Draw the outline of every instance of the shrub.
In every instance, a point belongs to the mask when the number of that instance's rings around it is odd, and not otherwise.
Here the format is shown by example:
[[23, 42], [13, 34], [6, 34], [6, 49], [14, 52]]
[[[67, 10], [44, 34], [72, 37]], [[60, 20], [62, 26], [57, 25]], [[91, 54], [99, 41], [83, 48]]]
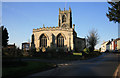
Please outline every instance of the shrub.
[[86, 52], [89, 52], [89, 48], [86, 48], [82, 51]]
[[83, 51], [87, 54], [89, 54], [90, 51], [89, 48], [85, 48]]

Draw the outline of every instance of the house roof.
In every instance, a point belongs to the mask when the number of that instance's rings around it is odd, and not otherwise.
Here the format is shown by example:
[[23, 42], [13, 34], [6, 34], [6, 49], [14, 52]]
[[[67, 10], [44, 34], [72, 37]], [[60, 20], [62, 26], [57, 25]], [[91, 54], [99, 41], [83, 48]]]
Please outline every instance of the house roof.
[[14, 44], [9, 44], [6, 46], [15, 46], [15, 42]]
[[108, 41], [106, 41], [102, 43], [102, 45], [106, 43], [108, 43]]
[[6, 46], [8, 47], [6, 48], [15, 48], [16, 47], [14, 43], [13, 45], [11, 44]]
[[106, 45], [112, 44], [111, 43], [111, 41], [109, 41]]
[[21, 43], [24, 44], [31, 44], [27, 42], [23, 42], [25, 43]]
[[120, 40], [120, 38], [118, 38], [113, 41], [117, 41]]
[[85, 40], [85, 38], [75, 37], [79, 39]]

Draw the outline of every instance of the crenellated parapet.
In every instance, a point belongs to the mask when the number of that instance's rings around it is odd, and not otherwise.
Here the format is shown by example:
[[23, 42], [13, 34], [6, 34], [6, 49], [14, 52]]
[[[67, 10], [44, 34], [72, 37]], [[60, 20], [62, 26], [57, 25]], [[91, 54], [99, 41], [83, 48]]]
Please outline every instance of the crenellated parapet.
[[59, 13], [58, 26], [61, 27], [67, 27], [72, 28], [72, 12], [70, 7], [69, 10], [66, 10], [64, 7], [64, 10], [61, 10], [59, 7]]
[[66, 13], [71, 12], [71, 8], [69, 6], [69, 10], [66, 10], [64, 7], [64, 10], [61, 10], [59, 7], [59, 14], [62, 13]]
[[66, 31], [72, 31], [73, 29], [74, 28], [70, 28], [58, 27], [45, 27], [41, 28], [33, 29], [33, 32], [44, 31], [51, 31], [49, 30], [53, 31], [60, 30], [66, 30], [64, 31], [68, 30]]

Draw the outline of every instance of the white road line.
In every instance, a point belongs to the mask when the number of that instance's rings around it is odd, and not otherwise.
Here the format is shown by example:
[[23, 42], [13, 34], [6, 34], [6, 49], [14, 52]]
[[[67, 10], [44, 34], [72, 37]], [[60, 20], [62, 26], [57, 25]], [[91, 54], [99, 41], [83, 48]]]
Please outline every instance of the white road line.
[[118, 77], [118, 72], [120, 72], [119, 68], [120, 70], [120, 64], [119, 64], [116, 70], [113, 75], [113, 78], [118, 78], [119, 76]]

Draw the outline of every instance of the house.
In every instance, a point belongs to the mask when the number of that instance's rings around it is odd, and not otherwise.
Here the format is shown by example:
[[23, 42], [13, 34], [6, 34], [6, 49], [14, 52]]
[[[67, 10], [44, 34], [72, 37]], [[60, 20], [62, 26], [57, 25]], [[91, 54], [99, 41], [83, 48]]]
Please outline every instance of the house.
[[10, 44], [3, 48], [3, 52], [5, 53], [2, 54], [7, 55], [15, 55], [16, 53], [16, 47], [15, 42], [14, 44]]
[[30, 43], [26, 42], [22, 43], [22, 49], [23, 51], [27, 51], [30, 50]]
[[105, 41], [107, 42], [103, 42], [101, 45], [101, 52], [105, 52], [107, 48], [106, 44], [110, 41]]
[[107, 41], [109, 42], [106, 44], [106, 51], [111, 51], [110, 47], [111, 45], [111, 41]]
[[120, 51], [120, 38], [115, 39], [114, 40], [112, 39], [111, 41], [107, 41], [102, 44], [101, 47], [101, 52], [103, 52], [107, 50], [108, 51], [116, 51], [116, 50]]
[[111, 47], [110, 45], [111, 51], [120, 50], [120, 38], [118, 38], [111, 41]]
[[114, 49], [114, 40], [112, 38], [110, 46], [110, 50], [113, 51]]
[[114, 50], [120, 50], [120, 38], [118, 38], [114, 40]]
[[23, 45], [22, 46], [23, 54], [22, 52], [23, 56], [28, 56], [29, 54], [30, 47], [30, 43], [26, 42], [25, 42], [21, 44]]
[[120, 38], [118, 38], [117, 41], [117, 50], [119, 50], [120, 52]]

